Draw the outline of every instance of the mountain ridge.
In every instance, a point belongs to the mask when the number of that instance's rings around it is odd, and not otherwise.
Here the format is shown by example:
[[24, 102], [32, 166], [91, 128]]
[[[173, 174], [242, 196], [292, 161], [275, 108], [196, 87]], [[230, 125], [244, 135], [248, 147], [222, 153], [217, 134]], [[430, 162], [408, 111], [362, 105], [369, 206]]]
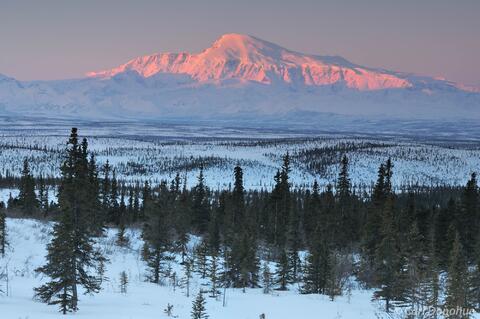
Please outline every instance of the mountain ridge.
[[115, 68], [98, 72], [87, 72], [88, 77], [110, 78], [120, 73], [128, 71], [134, 71], [146, 78], [159, 73], [185, 74], [200, 82], [218, 81], [229, 79], [237, 79], [267, 84], [279, 81], [291, 84], [312, 86], [331, 85], [343, 81], [347, 87], [360, 90], [372, 90], [392, 88], [405, 88], [413, 85], [407, 80], [399, 77], [392, 72], [379, 69], [367, 68], [354, 64], [339, 56], [324, 56], [305, 54], [290, 50], [270, 42], [248, 35], [232, 33], [220, 37], [208, 48], [197, 54], [191, 54], [187, 52], [173, 53], [159, 53], [135, 58]]
[[294, 122], [303, 121], [310, 125], [321, 124], [325, 114], [336, 114], [342, 117], [354, 117], [361, 121], [375, 119], [372, 123], [381, 123], [380, 119], [422, 120], [426, 121], [439, 120], [446, 121], [480, 119], [480, 94], [451, 81], [399, 72], [360, 66], [338, 56], [324, 56], [299, 53], [251, 36], [236, 34], [226, 34], [218, 39], [208, 48], [198, 53], [162, 53], [135, 58], [115, 68], [89, 73], [86, 78], [49, 81], [19, 81], [7, 76], [0, 75], [0, 110], [7, 114], [94, 119], [135, 119], [162, 120], [170, 118], [205, 119], [224, 119], [243, 121], [250, 119], [286, 122], [287, 118]]

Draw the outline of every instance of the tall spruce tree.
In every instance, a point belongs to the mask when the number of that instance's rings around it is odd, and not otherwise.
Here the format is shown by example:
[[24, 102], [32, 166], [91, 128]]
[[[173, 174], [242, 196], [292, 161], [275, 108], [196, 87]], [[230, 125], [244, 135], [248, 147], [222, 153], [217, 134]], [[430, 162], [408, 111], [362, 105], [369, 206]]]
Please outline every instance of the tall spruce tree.
[[182, 264], [184, 276], [181, 278], [180, 282], [180, 286], [184, 288], [185, 288], [186, 298], [190, 297], [190, 289], [192, 276], [193, 266], [193, 262], [194, 264], [193, 258], [187, 257], [186, 257]]
[[[468, 268], [466, 259], [459, 233], [457, 230], [450, 255], [447, 280], [446, 283], [445, 301], [444, 308], [448, 311], [452, 309], [471, 309], [472, 307], [469, 295], [470, 286]], [[469, 315], [460, 315], [456, 314], [448, 317], [454, 319], [460, 319], [469, 318]]]
[[385, 200], [387, 196], [385, 185], [385, 168], [384, 164], [380, 164], [378, 171], [378, 177], [371, 196], [371, 203], [367, 212], [367, 218], [363, 236], [363, 245], [364, 256], [367, 260], [366, 261], [368, 267], [371, 267], [374, 262], [377, 247], [381, 239], [382, 215], [381, 215], [385, 204]]
[[288, 261], [288, 256], [286, 250], [282, 250], [280, 254], [279, 260], [277, 263], [277, 269], [275, 273], [275, 282], [277, 286], [276, 290], [284, 291], [288, 289], [288, 286], [291, 282], [291, 272], [290, 265]]
[[427, 241], [420, 232], [416, 221], [414, 222], [411, 227], [407, 237], [403, 246], [401, 254], [402, 260], [400, 260], [402, 267], [399, 273], [397, 280], [400, 286], [403, 285], [405, 289], [402, 289], [403, 297], [402, 305], [409, 307], [413, 311], [421, 310], [425, 306], [428, 295], [425, 295], [425, 285], [429, 283], [428, 272], [428, 251], [425, 242]]
[[283, 157], [283, 163], [281, 168], [274, 177], [275, 185], [269, 197], [269, 201], [265, 211], [266, 217], [264, 222], [264, 226], [266, 229], [268, 242], [280, 248], [286, 247], [287, 243], [289, 220], [291, 216], [292, 201], [290, 187], [289, 175], [291, 171], [290, 164], [290, 156], [288, 152]]
[[247, 231], [243, 231], [235, 237], [228, 259], [229, 269], [228, 268], [229, 282], [236, 288], [245, 288], [249, 287], [253, 288], [258, 287], [258, 281], [259, 261], [256, 255], [256, 244], [252, 236]]
[[118, 199], [119, 196], [118, 183], [116, 176], [116, 173], [115, 168], [112, 172], [112, 175], [110, 187], [109, 202], [110, 206], [108, 212], [108, 221], [116, 225], [119, 225], [120, 220], [120, 216], [119, 207], [120, 207]]
[[125, 204], [125, 191], [122, 187], [120, 203], [118, 213], [119, 211], [119, 215], [118, 219], [119, 221], [118, 226], [117, 239], [116, 241], [117, 245], [122, 246], [127, 246], [129, 242], [128, 238], [126, 236], [127, 212], [127, 208]]
[[377, 278], [376, 279], [379, 289], [374, 293], [375, 297], [385, 301], [385, 310], [388, 314], [393, 308], [395, 302], [402, 302], [402, 294], [400, 282], [401, 278], [402, 261], [400, 257], [399, 250], [397, 243], [396, 232], [394, 228], [393, 215], [393, 197], [389, 195], [383, 212], [382, 221], [381, 240], [376, 250], [375, 262]]
[[[103, 179], [101, 185], [101, 200], [103, 211], [106, 214], [108, 213], [110, 209], [111, 189], [111, 182], [110, 177], [111, 167], [108, 160], [107, 160], [102, 169], [103, 173]], [[107, 216], [105, 215], [105, 221], [107, 220]]]
[[213, 252], [211, 257], [209, 261], [208, 270], [209, 277], [211, 286], [210, 289], [210, 297], [215, 298], [220, 294], [219, 287], [220, 289], [220, 271], [219, 266], [218, 253], [217, 252]]
[[35, 182], [34, 178], [31, 173], [28, 160], [25, 157], [23, 164], [23, 168], [20, 183], [18, 199], [18, 206], [23, 213], [28, 215], [32, 215], [38, 211], [39, 207], [39, 202], [35, 193]]
[[346, 155], [342, 156], [340, 171], [338, 176], [337, 185], [337, 195], [340, 200], [344, 200], [348, 199], [351, 195], [351, 181], [349, 175], [349, 161]]
[[161, 184], [158, 197], [150, 199], [144, 204], [147, 220], [144, 226], [142, 237], [145, 241], [143, 249], [143, 258], [146, 262], [149, 269], [147, 280], [156, 284], [160, 284], [161, 277], [165, 270], [166, 263], [173, 260], [172, 252], [173, 248], [173, 237], [172, 232], [169, 226], [172, 218], [170, 202], [168, 196], [168, 190], [165, 184]]
[[208, 243], [204, 238], [201, 243], [196, 247], [195, 251], [196, 261], [196, 265], [197, 271], [200, 275], [202, 279], [206, 278], [207, 274], [208, 266], [208, 258], [209, 248]]
[[[101, 236], [104, 231], [104, 226], [106, 219], [105, 213], [102, 208], [100, 189], [100, 184], [98, 176], [98, 169], [95, 158], [94, 154], [90, 154], [88, 165], [88, 173], [89, 185], [88, 192], [89, 204], [90, 226], [89, 228], [93, 235], [97, 236]], [[85, 153], [87, 150], [87, 142], [84, 138], [83, 148]]]
[[321, 230], [318, 227], [315, 234], [315, 238], [313, 241], [306, 259], [306, 265], [304, 271], [303, 285], [301, 291], [306, 294], [326, 294], [328, 285], [331, 280], [333, 270], [330, 250], [328, 246], [328, 243]]
[[351, 181], [349, 175], [349, 161], [346, 155], [343, 155], [341, 162], [340, 171], [338, 176], [336, 188], [336, 207], [337, 205], [334, 228], [342, 231], [337, 232], [335, 241], [340, 247], [344, 247], [350, 243], [355, 239], [353, 236], [357, 231], [357, 226], [353, 215], [352, 214], [352, 202], [351, 198], [352, 194], [351, 185]]
[[433, 319], [437, 319], [437, 313], [439, 305], [440, 295], [441, 290], [440, 281], [439, 265], [437, 255], [436, 249], [435, 242], [437, 235], [435, 231], [435, 227], [432, 227], [430, 233], [430, 243], [428, 251], [427, 266], [424, 281], [422, 284], [421, 293], [421, 297], [424, 301], [424, 305], [430, 309], [433, 309]]
[[234, 169], [234, 187], [232, 197], [232, 202], [234, 209], [234, 214], [232, 222], [233, 222], [233, 227], [241, 227], [244, 225], [245, 213], [245, 203], [244, 192], [245, 192], [243, 184], [243, 170], [238, 164]]
[[7, 243], [7, 236], [6, 221], [6, 217], [5, 208], [2, 201], [1, 203], [0, 201], [0, 256], [3, 257], [5, 256]]
[[78, 311], [78, 295], [77, 286], [82, 285], [86, 293], [96, 293], [101, 289], [100, 285], [103, 274], [98, 272], [99, 264], [103, 264], [105, 259], [98, 250], [94, 248], [92, 239], [88, 230], [88, 213], [89, 201], [88, 190], [90, 186], [88, 175], [88, 163], [86, 155], [86, 142], [83, 149], [78, 142], [77, 128], [73, 128], [68, 142], [64, 161], [61, 168], [62, 177], [58, 192], [58, 202], [61, 212], [59, 220], [53, 227], [53, 239], [47, 246], [46, 264], [36, 270], [52, 280], [35, 289], [36, 295], [40, 300], [53, 305], [60, 305], [60, 311], [64, 314], [70, 311]]
[[48, 188], [45, 184], [45, 180], [41, 174], [38, 179], [38, 204], [40, 211], [44, 214], [42, 215], [46, 216], [48, 212]]
[[480, 312], [480, 232], [477, 237], [475, 248], [475, 252], [474, 263], [471, 278], [471, 296], [472, 302], [475, 306], [478, 312], [479, 310]]
[[186, 176], [184, 182], [181, 193], [178, 198], [176, 203], [176, 207], [175, 222], [174, 222], [176, 233], [176, 239], [175, 244], [176, 250], [180, 252], [181, 256], [181, 263], [183, 264], [187, 256], [188, 245], [189, 239], [189, 233], [191, 222], [191, 199], [187, 190], [186, 183]]
[[301, 261], [299, 255], [299, 253], [302, 247], [301, 237], [300, 232], [301, 232], [300, 227], [300, 222], [297, 214], [298, 214], [296, 210], [292, 210], [292, 215], [290, 219], [289, 241], [288, 256], [288, 261], [290, 266], [291, 272], [291, 276], [292, 282], [297, 282], [299, 278], [299, 275], [301, 271]]
[[199, 231], [203, 233], [207, 231], [210, 218], [210, 209], [208, 199], [208, 189], [205, 183], [204, 175], [202, 166], [199, 173], [197, 180], [197, 184], [192, 191], [193, 191], [192, 213], [193, 213], [195, 226], [197, 227]]
[[286, 243], [288, 228], [289, 218], [291, 217], [292, 201], [290, 187], [290, 174], [291, 170], [290, 165], [290, 156], [288, 151], [283, 158], [283, 162], [282, 167], [280, 174], [280, 208], [279, 213], [277, 217], [277, 232], [276, 236], [277, 240], [278, 247], [284, 247]]
[[479, 225], [480, 219], [479, 209], [480, 201], [476, 173], [472, 173], [470, 178], [465, 187], [462, 196], [462, 205], [458, 220], [460, 228], [460, 232], [462, 243], [467, 257], [470, 261], [474, 255], [475, 243], [477, 235], [480, 231]]
[[141, 221], [145, 221], [147, 212], [147, 209], [151, 203], [152, 199], [152, 190], [149, 181], [145, 181], [144, 184], [142, 191], [142, 205], [140, 209], [139, 210], [139, 218]]
[[135, 185], [134, 189], [134, 193], [133, 208], [132, 220], [134, 223], [139, 221], [140, 217], [141, 208], [140, 207], [140, 187], [138, 181]]

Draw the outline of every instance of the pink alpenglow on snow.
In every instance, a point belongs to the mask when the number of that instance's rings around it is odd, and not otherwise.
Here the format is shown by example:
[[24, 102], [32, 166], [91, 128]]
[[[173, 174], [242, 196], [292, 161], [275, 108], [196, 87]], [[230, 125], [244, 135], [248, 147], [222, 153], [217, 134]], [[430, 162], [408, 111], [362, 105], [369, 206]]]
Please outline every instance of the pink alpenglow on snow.
[[340, 83], [350, 88], [360, 90], [372, 90], [402, 88], [407, 88], [413, 86], [408, 80], [398, 76], [393, 72], [389, 72], [384, 70], [361, 67], [337, 56], [321, 56], [298, 53], [252, 36], [239, 34], [225, 34], [213, 43], [211, 47], [197, 54], [183, 53], [161, 53], [136, 58], [118, 67], [109, 70], [87, 73], [88, 77], [109, 78], [127, 71], [134, 71], [144, 77], [149, 77], [159, 73], [184, 74], [201, 83], [233, 79], [269, 84], [282, 82], [295, 85], [320, 86]]

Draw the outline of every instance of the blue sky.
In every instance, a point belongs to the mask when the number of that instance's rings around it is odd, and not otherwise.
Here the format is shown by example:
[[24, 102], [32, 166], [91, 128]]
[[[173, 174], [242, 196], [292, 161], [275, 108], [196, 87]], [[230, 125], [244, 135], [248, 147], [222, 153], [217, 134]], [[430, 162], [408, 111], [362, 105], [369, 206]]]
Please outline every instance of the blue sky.
[[480, 0], [404, 0], [400, 1], [382, 0], [342, 0], [328, 1], [298, 0], [294, 1], [274, 0], [157, 0], [126, 1], [122, 0], [41, 0], [0, 0], [0, 72], [23, 80], [40, 79], [61, 79], [81, 76], [88, 71], [113, 67], [137, 56], [165, 51], [184, 51], [197, 52], [207, 47], [221, 34], [233, 32], [250, 34], [300, 52], [320, 54], [338, 54], [358, 64], [443, 77], [464, 83], [480, 86]]

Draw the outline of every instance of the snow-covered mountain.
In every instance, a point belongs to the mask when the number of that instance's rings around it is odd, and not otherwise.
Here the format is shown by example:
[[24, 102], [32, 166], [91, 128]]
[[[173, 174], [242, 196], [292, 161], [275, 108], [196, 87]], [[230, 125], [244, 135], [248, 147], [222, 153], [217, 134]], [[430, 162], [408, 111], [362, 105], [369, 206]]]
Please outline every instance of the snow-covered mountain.
[[442, 120], [449, 119], [480, 119], [480, 92], [445, 80], [359, 66], [337, 56], [321, 56], [298, 53], [252, 36], [237, 34], [226, 34], [214, 42], [212, 46], [197, 54], [183, 53], [163, 53], [139, 57], [113, 69], [88, 73], [85, 78], [56, 81], [43, 81], [21, 82], [5, 76], [0, 76], [0, 112], [9, 115], [33, 115], [111, 119], [147, 119], [160, 120], [168, 118], [217, 118], [237, 120], [246, 119], [281, 119], [306, 121], [312, 124], [327, 114], [352, 120], [370, 118]]
[[281, 82], [297, 86], [302, 85], [320, 86], [341, 83], [350, 88], [360, 90], [370, 90], [412, 87], [412, 83], [388, 71], [370, 69], [357, 66], [340, 57], [306, 55], [291, 51], [269, 42], [250, 36], [238, 34], [226, 34], [221, 37], [209, 48], [198, 54], [180, 53], [164, 53], [141, 57], [132, 60], [125, 64], [113, 69], [99, 72], [91, 72], [86, 75], [93, 77], [110, 78], [118, 74], [128, 71], [134, 71], [146, 78], [159, 73], [185, 74], [200, 83], [217, 82], [233, 79], [269, 84], [273, 84]]

